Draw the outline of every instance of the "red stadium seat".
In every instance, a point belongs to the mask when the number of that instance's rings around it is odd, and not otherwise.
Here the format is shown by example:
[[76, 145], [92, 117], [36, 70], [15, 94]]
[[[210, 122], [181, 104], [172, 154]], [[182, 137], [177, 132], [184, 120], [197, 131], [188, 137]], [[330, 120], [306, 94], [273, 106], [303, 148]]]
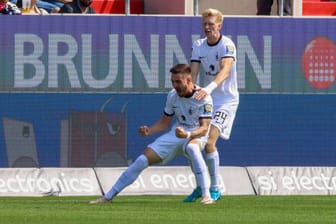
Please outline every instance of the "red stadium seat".
[[[125, 4], [126, 0], [93, 0], [92, 6], [96, 11], [99, 14], [125, 14]], [[130, 13], [133, 14], [143, 14], [143, 7], [144, 9], [143, 3], [144, 5], [143, 0], [130, 0]]]
[[336, 14], [336, 1], [322, 0], [303, 0], [302, 5], [302, 15], [305, 16], [335, 16]]

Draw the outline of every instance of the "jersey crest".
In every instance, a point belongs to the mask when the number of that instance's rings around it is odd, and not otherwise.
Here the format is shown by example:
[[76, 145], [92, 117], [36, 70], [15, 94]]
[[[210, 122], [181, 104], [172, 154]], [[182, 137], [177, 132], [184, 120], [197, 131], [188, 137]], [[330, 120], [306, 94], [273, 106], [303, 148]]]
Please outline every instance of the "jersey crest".
[[212, 114], [212, 105], [210, 104], [205, 104], [204, 107], [204, 113], [207, 114]]
[[234, 55], [234, 47], [230, 45], [227, 45], [226, 48], [226, 54], [233, 55]]

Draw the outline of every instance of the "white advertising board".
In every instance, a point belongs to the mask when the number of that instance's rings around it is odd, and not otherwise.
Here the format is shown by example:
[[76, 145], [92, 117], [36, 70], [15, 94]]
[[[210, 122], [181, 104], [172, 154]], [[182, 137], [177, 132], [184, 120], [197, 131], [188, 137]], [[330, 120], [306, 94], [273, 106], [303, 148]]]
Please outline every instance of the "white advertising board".
[[[195, 187], [195, 178], [189, 167], [185, 166], [174, 166], [160, 167], [154, 166], [156, 167], [150, 167], [143, 171], [134, 183], [124, 189], [119, 195], [140, 195], [144, 194], [153, 195], [189, 195]], [[222, 191], [224, 195], [253, 195], [255, 194], [245, 168], [239, 167], [220, 167], [220, 179]], [[126, 168], [95, 168], [96, 173], [104, 193], [108, 191], [116, 181], [121, 174]]]

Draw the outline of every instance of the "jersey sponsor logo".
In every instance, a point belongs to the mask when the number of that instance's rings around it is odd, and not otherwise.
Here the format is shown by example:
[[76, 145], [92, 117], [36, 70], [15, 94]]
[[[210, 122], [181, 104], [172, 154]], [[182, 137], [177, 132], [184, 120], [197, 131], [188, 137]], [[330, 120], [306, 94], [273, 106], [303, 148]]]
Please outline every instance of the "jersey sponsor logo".
[[216, 76], [218, 74], [216, 73], [206, 72], [205, 75], [210, 76]]
[[209, 67], [209, 72], [208, 70], [205, 74], [209, 76], [216, 76], [217, 74], [215, 71], [215, 65], [211, 64]]

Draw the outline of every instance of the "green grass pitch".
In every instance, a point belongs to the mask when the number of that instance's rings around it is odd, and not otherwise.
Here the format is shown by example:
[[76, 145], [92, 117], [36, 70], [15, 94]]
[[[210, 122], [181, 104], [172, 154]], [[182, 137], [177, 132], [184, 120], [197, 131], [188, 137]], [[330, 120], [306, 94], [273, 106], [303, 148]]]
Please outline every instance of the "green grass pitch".
[[251, 224], [257, 223], [284, 224], [292, 223], [313, 224], [321, 223], [325, 224], [330, 223], [336, 223], [336, 196], [225, 196], [215, 204], [211, 205], [203, 205], [198, 202], [190, 203], [182, 203], [184, 196], [119, 196], [111, 203], [91, 205], [87, 202], [96, 197], [0, 197], [0, 224], [84, 224], [88, 223], [97, 224], [105, 224], [109, 223], [118, 224], [186, 224], [207, 223], [212, 224], [216, 223], [223, 224], [227, 223], [234, 224], [246, 223]]

